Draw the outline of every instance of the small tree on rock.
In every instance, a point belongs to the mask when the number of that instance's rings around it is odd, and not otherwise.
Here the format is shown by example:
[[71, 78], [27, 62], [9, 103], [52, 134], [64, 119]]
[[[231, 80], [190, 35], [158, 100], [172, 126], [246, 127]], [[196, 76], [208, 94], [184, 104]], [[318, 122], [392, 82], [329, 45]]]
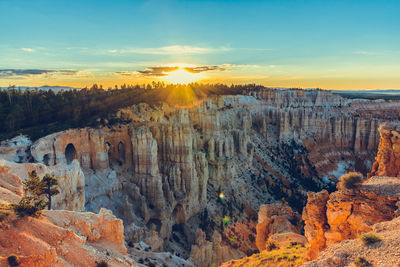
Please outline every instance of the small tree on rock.
[[[29, 178], [23, 182], [25, 194], [24, 195], [18, 204], [13, 205], [14, 210], [18, 216], [22, 217], [26, 215], [29, 216], [33, 216], [38, 215], [39, 211], [44, 209], [47, 205], [49, 210], [51, 207], [51, 200], [53, 196], [59, 193], [57, 180], [52, 176], [48, 174], [45, 175], [41, 181], [36, 171], [28, 173]], [[47, 203], [44, 199], [44, 195], [48, 199]]]
[[48, 201], [48, 203], [47, 201], [48, 206], [49, 211], [51, 208], [51, 204], [52, 196], [59, 194], [60, 192], [57, 187], [58, 186], [58, 182], [56, 178], [55, 178], [49, 174], [46, 174], [43, 178], [41, 182], [42, 186], [42, 194], [43, 194], [47, 197]]

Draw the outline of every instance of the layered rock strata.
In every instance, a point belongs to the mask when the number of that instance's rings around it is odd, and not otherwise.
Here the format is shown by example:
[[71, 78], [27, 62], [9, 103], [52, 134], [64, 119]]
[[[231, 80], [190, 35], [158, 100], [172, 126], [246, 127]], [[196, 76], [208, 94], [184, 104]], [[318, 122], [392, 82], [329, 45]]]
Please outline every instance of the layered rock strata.
[[[156, 105], [139, 104], [120, 111], [119, 115], [131, 123], [97, 128], [74, 129], [53, 134], [37, 140], [29, 149], [34, 160], [49, 169], [80, 164], [85, 177], [85, 206], [87, 210], [98, 212], [102, 206], [110, 209], [118, 217], [123, 219], [125, 225], [140, 230], [130, 231], [142, 239], [160, 246], [157, 238], [149, 233], [154, 230], [163, 241], [163, 248], [187, 258], [191, 255], [189, 248], [195, 243], [197, 227], [204, 230], [207, 242], [212, 240], [212, 234], [215, 230], [225, 238], [224, 233], [234, 224], [239, 225], [248, 223], [247, 216], [264, 204], [285, 198], [289, 205], [299, 210], [303, 207], [306, 192], [330, 188], [339, 176], [350, 170], [366, 171], [370, 166], [378, 144], [378, 123], [392, 118], [391, 114], [400, 110], [397, 102], [347, 100], [329, 92], [318, 90], [280, 90], [265, 89], [251, 92], [248, 96], [227, 96], [211, 97], [192, 107], [176, 108], [166, 104]], [[250, 245], [237, 248], [237, 253], [251, 253]], [[230, 219], [229, 225], [221, 222], [227, 215]], [[139, 240], [135, 237], [126, 236], [127, 240]], [[221, 192], [224, 196], [223, 200], [218, 197]]]
[[372, 226], [372, 232], [382, 240], [372, 245], [365, 245], [360, 239], [346, 240], [334, 245], [328, 247], [325, 251], [321, 252], [316, 260], [304, 264], [305, 267], [317, 267], [324, 266], [328, 267], [347, 266], [355, 266], [360, 257], [364, 259], [368, 264], [370, 266], [397, 266], [400, 261], [400, 256], [398, 252], [398, 248], [400, 245], [400, 235], [399, 237], [400, 229], [400, 218], [396, 218], [390, 221], [378, 223]]
[[368, 174], [369, 177], [374, 176], [382, 176], [399, 177], [400, 175], [400, 128], [392, 124], [385, 124], [380, 126], [380, 141], [377, 155], [375, 159], [375, 162], [372, 168], [371, 173]]
[[374, 224], [391, 220], [396, 216], [398, 207], [397, 205], [400, 195], [400, 180], [393, 177], [372, 177], [364, 182], [358, 190], [353, 190], [337, 191], [329, 195], [325, 190], [319, 193], [308, 193], [309, 199], [303, 213], [303, 219], [305, 222], [305, 234], [311, 245], [309, 252], [309, 258], [314, 259], [320, 251], [343, 240], [357, 238], [363, 233], [371, 231]]

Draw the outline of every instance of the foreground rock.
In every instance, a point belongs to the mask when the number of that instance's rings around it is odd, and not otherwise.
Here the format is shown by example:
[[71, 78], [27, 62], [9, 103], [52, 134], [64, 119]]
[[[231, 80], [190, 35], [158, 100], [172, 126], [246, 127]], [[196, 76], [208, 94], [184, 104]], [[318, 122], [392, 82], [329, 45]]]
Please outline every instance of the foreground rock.
[[354, 263], [360, 256], [370, 263], [370, 266], [384, 267], [389, 266], [398, 266], [400, 261], [399, 246], [400, 248], [400, 218], [395, 218], [393, 220], [376, 224], [371, 227], [371, 230], [379, 236], [382, 240], [382, 241], [369, 245], [365, 245], [360, 239], [346, 240], [334, 245], [328, 247], [325, 251], [321, 252], [316, 260], [304, 264], [304, 266], [311, 267], [318, 267], [322, 266], [329, 267], [335, 267], [354, 266]]
[[337, 191], [329, 195], [326, 191], [318, 193], [308, 193], [309, 199], [303, 213], [303, 218], [305, 222], [305, 235], [308, 239], [311, 245], [309, 256], [312, 259], [316, 257], [321, 250], [328, 246], [338, 243], [343, 240], [358, 238], [361, 234], [372, 230], [374, 224], [381, 222], [388, 221], [395, 217], [398, 208], [397, 204], [400, 198], [400, 179], [393, 177], [372, 177], [363, 183], [359, 189], [355, 191], [346, 190], [344, 191]]
[[267, 240], [272, 240], [278, 247], [285, 246], [292, 241], [297, 242], [301, 240], [303, 241], [300, 243], [307, 243], [304, 237], [300, 237], [301, 225], [301, 220], [299, 214], [291, 209], [288, 205], [282, 202], [278, 203], [263, 205], [261, 206], [258, 215], [258, 223], [256, 227], [257, 232], [256, 245], [260, 252], [266, 249]]
[[12, 214], [0, 223], [0, 258], [1, 266], [6, 266], [7, 257], [12, 254], [18, 255], [22, 267], [23, 266], [96, 266], [96, 262], [105, 261], [111, 266], [132, 266], [136, 263], [126, 255], [127, 250], [123, 242], [123, 225], [121, 220], [119, 220], [108, 211], [102, 210], [99, 214], [74, 212], [68, 211], [54, 211], [43, 211], [43, 215], [39, 218], [26, 217], [21, 219], [17, 218]]
[[[7, 195], [11, 195], [9, 199], [4, 197], [3, 200], [9, 203], [16, 203], [22, 195], [23, 187], [22, 182], [28, 178], [28, 174], [34, 170], [38, 173], [39, 177], [43, 177], [47, 173], [56, 177], [60, 188], [60, 193], [53, 198], [53, 203], [52, 208], [57, 209], [63, 209], [77, 211], [82, 211], [86, 209], [84, 208], [85, 200], [84, 188], [85, 182], [85, 177], [80, 166], [78, 161], [74, 161], [70, 165], [60, 164], [52, 166], [47, 166], [40, 163], [17, 163], [0, 159], [0, 195], [2, 191], [5, 195], [8, 189]], [[16, 196], [10, 194], [12, 193], [18, 195]]]

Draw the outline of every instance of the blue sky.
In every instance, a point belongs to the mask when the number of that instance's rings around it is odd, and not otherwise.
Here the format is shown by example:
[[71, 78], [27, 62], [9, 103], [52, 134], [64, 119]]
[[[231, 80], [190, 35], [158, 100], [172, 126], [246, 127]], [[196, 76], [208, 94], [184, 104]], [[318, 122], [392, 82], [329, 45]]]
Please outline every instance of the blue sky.
[[[282, 1], [117, 1], [62, 1], [38, 0], [32, 1], [0, 0], [0, 87], [11, 84], [36, 86], [41, 84], [83, 86], [98, 82], [108, 85], [164, 79], [151, 71], [144, 74], [143, 70], [166, 66], [213, 67], [202, 70], [202, 80], [240, 83], [249, 82], [261, 83], [269, 86], [316, 87], [345, 89], [400, 88], [400, 1]], [[45, 72], [21, 72], [20, 70], [45, 70]]]

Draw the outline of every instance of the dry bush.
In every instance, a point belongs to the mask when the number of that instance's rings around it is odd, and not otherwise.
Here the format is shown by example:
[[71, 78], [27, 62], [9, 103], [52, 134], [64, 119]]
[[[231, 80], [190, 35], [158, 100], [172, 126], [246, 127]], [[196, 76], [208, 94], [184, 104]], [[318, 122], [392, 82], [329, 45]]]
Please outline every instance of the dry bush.
[[354, 265], [357, 267], [365, 267], [370, 265], [370, 263], [364, 258], [360, 256], [358, 256], [358, 258], [354, 261]]
[[360, 236], [360, 240], [362, 241], [364, 245], [368, 245], [376, 243], [382, 241], [382, 240], [379, 236], [372, 232], [368, 233], [366, 233]]
[[337, 185], [337, 188], [340, 190], [354, 190], [360, 187], [360, 186], [364, 180], [364, 178], [362, 174], [358, 172], [350, 172], [340, 177], [340, 179]]

